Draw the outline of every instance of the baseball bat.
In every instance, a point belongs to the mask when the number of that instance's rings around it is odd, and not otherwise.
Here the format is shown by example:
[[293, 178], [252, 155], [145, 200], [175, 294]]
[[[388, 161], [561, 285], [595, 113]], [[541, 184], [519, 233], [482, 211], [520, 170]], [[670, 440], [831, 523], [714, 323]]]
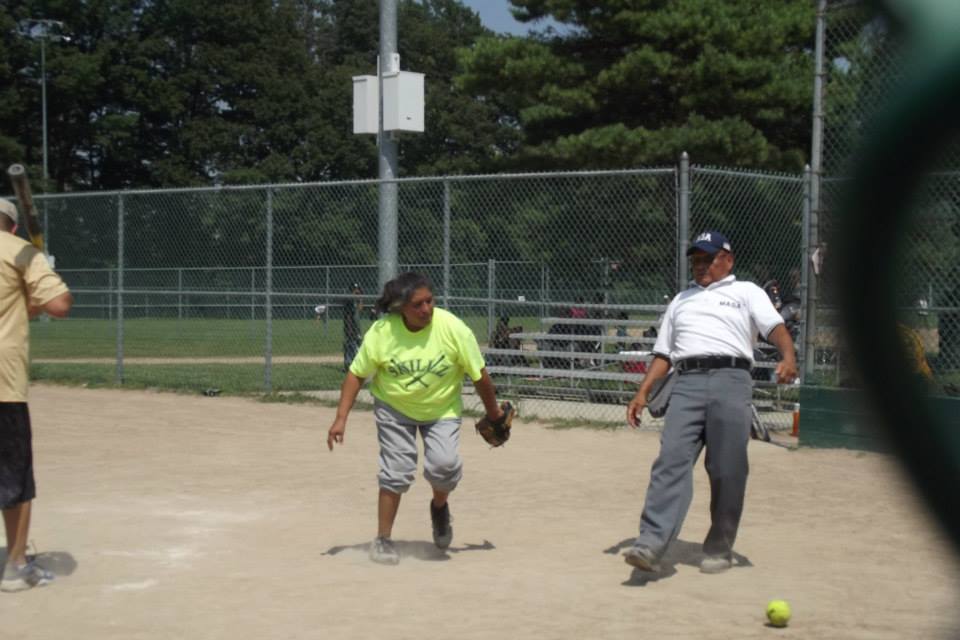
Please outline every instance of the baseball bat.
[[43, 232], [33, 201], [29, 180], [24, 166], [20, 164], [14, 164], [9, 167], [7, 172], [11, 182], [30, 241], [39, 250], [44, 251], [44, 241]]

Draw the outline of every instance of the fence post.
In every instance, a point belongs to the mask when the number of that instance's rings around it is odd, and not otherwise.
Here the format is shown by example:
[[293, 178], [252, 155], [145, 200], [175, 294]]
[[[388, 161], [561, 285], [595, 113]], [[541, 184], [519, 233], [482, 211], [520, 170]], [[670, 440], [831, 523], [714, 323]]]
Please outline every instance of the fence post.
[[450, 249], [451, 235], [450, 225], [451, 221], [450, 183], [446, 178], [443, 182], [443, 307], [449, 310], [450, 270]]
[[183, 269], [178, 267], [178, 319], [182, 319], [183, 315]]
[[[51, 247], [50, 242], [48, 218], [49, 220], [49, 203], [46, 197], [43, 200], [43, 241], [47, 255], [49, 256]], [[46, 189], [48, 185], [44, 184], [44, 188]]]
[[323, 327], [324, 329], [323, 334], [326, 338], [328, 334], [328, 321], [330, 310], [330, 266], [326, 264], [325, 269], [325, 311], [323, 315]]
[[552, 310], [548, 303], [552, 300], [551, 281], [551, 272], [549, 266], [546, 266], [546, 297], [548, 304], [544, 317], [548, 317], [552, 314]]
[[487, 285], [488, 311], [488, 321], [487, 336], [492, 335], [495, 324], [495, 306], [494, 302], [496, 289], [496, 277], [495, 272], [496, 268], [494, 259], [488, 259], [488, 281]]
[[270, 393], [272, 389], [272, 311], [273, 259], [273, 188], [269, 187], [267, 191], [266, 208], [266, 264], [264, 304], [266, 332], [265, 355], [264, 388], [266, 393]]
[[116, 317], [116, 357], [115, 380], [117, 384], [122, 385], [124, 380], [124, 299], [123, 295], [124, 283], [124, 202], [123, 196], [118, 194], [118, 214], [117, 223], [118, 227], [117, 280], [117, 289], [116, 298], [117, 302]]
[[817, 305], [817, 273], [810, 277], [809, 268], [813, 252], [819, 249], [819, 213], [821, 206], [821, 193], [823, 125], [824, 119], [823, 109], [825, 40], [827, 0], [818, 0], [815, 39], [815, 81], [813, 101], [813, 121], [811, 145], [810, 193], [809, 219], [806, 224], [807, 242], [806, 250], [803, 257], [804, 265], [803, 273], [807, 274], [805, 293], [801, 305], [804, 310], [804, 317], [807, 336], [805, 347], [808, 351], [805, 366], [805, 375], [813, 374], [815, 364], [815, 348], [817, 329], [816, 325]]
[[[50, 203], [46, 197], [42, 199], [43, 210], [43, 216], [42, 229], [44, 248], [44, 252], [52, 268], [55, 268], [55, 256], [51, 255], [50, 249], [51, 249], [48, 225], [49, 211]], [[39, 318], [41, 323], [50, 323], [50, 314], [42, 313]], [[47, 188], [46, 182], [43, 188]]]
[[679, 185], [678, 196], [678, 215], [677, 226], [678, 242], [676, 291], [682, 291], [688, 283], [686, 254], [689, 240], [690, 196], [690, 179], [689, 156], [687, 152], [683, 152], [680, 157]]
[[546, 263], [541, 263], [541, 267], [540, 298], [541, 302], [540, 309], [540, 319], [547, 317], [546, 304], [548, 292], [548, 273]]
[[810, 248], [810, 227], [812, 204], [811, 196], [812, 174], [810, 165], [805, 165], [803, 179], [803, 204], [802, 227], [800, 283], [800, 328], [798, 356], [803, 379], [805, 383], [814, 372], [815, 366], [815, 342], [809, 332], [810, 322], [810, 311], [807, 305], [807, 294], [810, 277], [810, 262], [807, 258]]
[[[256, 292], [255, 273], [256, 267], [251, 267], [250, 290], [251, 290], [250, 303], [251, 321], [255, 321], [256, 296]], [[268, 198], [269, 201], [269, 195]]]

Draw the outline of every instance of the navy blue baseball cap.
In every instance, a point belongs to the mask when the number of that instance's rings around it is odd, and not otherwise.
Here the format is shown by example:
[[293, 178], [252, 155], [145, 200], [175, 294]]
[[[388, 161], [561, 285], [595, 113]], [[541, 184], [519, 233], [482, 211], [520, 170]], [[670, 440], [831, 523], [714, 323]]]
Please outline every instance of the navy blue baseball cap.
[[700, 250], [712, 255], [716, 254], [720, 250], [732, 251], [731, 245], [728, 239], [722, 233], [715, 231], [707, 231], [697, 236], [687, 250], [686, 255], [689, 256], [696, 250]]

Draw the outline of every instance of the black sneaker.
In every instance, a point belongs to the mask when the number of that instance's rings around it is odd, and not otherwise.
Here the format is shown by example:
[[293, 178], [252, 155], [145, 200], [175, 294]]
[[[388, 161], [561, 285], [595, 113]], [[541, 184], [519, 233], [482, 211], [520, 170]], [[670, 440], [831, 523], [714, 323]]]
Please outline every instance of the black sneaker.
[[450, 512], [448, 504], [440, 508], [435, 507], [431, 498], [430, 507], [433, 535], [433, 539], [436, 546], [441, 549], [447, 549], [450, 545], [452, 540], [453, 534], [452, 528], [450, 524], [451, 520]]
[[370, 550], [370, 557], [372, 561], [382, 564], [396, 565], [400, 562], [400, 557], [391, 539], [383, 537], [378, 537], [371, 543]]

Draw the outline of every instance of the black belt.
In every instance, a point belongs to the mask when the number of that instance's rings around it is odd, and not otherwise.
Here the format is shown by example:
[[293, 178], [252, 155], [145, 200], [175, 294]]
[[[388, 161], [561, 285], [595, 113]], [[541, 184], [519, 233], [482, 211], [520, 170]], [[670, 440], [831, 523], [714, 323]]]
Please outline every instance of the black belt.
[[749, 371], [752, 365], [748, 359], [729, 356], [703, 356], [688, 358], [679, 361], [675, 364], [675, 368], [681, 373], [686, 373], [694, 371], [728, 368], [735, 368]]

